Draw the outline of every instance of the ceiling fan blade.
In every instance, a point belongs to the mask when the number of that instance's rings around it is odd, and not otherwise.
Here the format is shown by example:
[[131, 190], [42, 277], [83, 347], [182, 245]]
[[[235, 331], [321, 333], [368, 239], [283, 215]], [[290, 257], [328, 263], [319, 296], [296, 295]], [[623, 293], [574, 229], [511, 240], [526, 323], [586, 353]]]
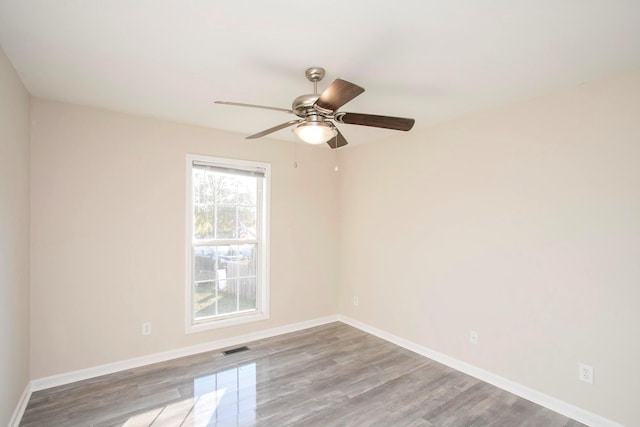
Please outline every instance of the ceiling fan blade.
[[330, 114], [365, 91], [363, 88], [347, 81], [340, 79], [336, 79], [320, 96], [314, 104], [314, 108], [323, 113]]
[[286, 122], [268, 129], [247, 137], [244, 139], [254, 139], [259, 138], [280, 130], [288, 127], [294, 124], [301, 122], [301, 120], [293, 120]]
[[409, 131], [413, 126], [415, 122], [415, 119], [375, 115], [355, 113], [341, 113], [336, 114], [335, 120], [341, 123], [375, 127], [396, 130]]
[[235, 106], [254, 108], [272, 110], [284, 112], [292, 114], [293, 112], [292, 110], [288, 109], [266, 106], [251, 104], [233, 102], [221, 101], [214, 101], [214, 103], [219, 104]]
[[348, 143], [342, 134], [336, 126], [336, 128], [337, 134], [335, 138], [330, 139], [327, 143], [332, 149], [339, 148], [348, 144]]

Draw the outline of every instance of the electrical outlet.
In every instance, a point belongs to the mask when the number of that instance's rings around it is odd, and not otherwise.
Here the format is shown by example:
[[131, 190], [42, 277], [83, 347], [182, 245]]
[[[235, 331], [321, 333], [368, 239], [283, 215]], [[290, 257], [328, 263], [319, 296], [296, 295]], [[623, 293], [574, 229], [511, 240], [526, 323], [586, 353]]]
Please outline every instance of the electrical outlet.
[[353, 299], [353, 304], [354, 306], [358, 306], [359, 304], [359, 298], [358, 296], [354, 296]]
[[469, 333], [469, 341], [470, 343], [475, 345], [478, 344], [478, 333], [475, 331], [471, 330]]
[[579, 363], [579, 380], [585, 382], [589, 384], [593, 384], [594, 374], [593, 369], [594, 368], [590, 366], [582, 363]]
[[151, 335], [151, 322], [146, 322], [142, 324], [142, 335]]

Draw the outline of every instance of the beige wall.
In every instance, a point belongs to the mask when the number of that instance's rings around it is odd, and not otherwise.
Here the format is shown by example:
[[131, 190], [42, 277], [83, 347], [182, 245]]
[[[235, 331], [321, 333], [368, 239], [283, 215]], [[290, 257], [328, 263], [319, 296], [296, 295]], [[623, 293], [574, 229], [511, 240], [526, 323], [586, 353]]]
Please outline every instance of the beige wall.
[[[640, 308], [640, 72], [583, 85], [566, 91], [481, 113], [383, 143], [355, 148], [344, 153], [340, 194], [341, 222], [340, 311], [348, 316], [629, 426], [638, 424], [637, 384], [640, 379]], [[579, 360], [594, 367], [595, 383], [592, 387], [576, 380]], [[469, 330], [479, 332], [479, 345], [469, 345]], [[353, 295], [359, 296], [359, 307], [351, 305]]]
[[[336, 313], [338, 303], [336, 257], [337, 245], [337, 175], [333, 170], [333, 154], [328, 150], [297, 145], [299, 168], [293, 169], [294, 144], [266, 140], [248, 141], [241, 135], [42, 100], [34, 100], [32, 136], [32, 343], [31, 376], [38, 378], [312, 319]], [[185, 336], [185, 166], [187, 153], [200, 154], [268, 162], [272, 164], [271, 235], [271, 318], [265, 321]], [[140, 330], [142, 321], [152, 321], [153, 335], [143, 337]]]
[[29, 162], [30, 148], [29, 133], [30, 97], [3, 51], [0, 48], [0, 344], [0, 425], [7, 425], [23, 391], [29, 380], [29, 199]]

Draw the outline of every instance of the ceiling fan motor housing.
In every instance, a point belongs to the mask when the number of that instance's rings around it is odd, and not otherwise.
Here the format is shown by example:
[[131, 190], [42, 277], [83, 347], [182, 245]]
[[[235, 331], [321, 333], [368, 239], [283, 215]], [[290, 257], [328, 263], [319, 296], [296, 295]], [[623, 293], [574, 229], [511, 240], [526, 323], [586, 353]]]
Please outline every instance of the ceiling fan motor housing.
[[305, 94], [307, 95], [302, 95], [295, 98], [292, 104], [292, 109], [295, 114], [300, 117], [304, 118], [312, 114], [318, 114], [314, 107], [315, 103], [320, 96], [316, 94]]

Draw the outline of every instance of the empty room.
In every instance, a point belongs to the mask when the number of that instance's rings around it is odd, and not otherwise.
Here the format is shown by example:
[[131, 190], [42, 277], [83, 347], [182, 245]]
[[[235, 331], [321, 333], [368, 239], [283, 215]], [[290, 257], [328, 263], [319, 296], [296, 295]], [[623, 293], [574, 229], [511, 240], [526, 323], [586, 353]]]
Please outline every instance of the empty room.
[[501, 426], [640, 426], [640, 212], [640, 2], [631, 0], [491, 1], [302, 1], [0, 0], [0, 424], [11, 427], [114, 426]]

